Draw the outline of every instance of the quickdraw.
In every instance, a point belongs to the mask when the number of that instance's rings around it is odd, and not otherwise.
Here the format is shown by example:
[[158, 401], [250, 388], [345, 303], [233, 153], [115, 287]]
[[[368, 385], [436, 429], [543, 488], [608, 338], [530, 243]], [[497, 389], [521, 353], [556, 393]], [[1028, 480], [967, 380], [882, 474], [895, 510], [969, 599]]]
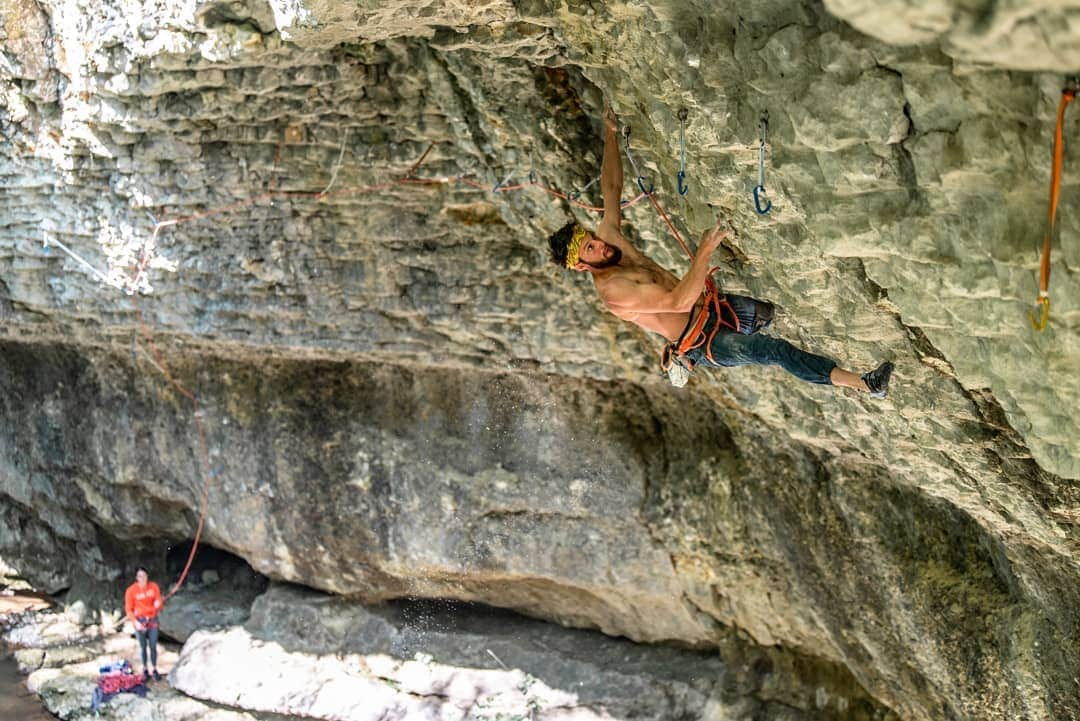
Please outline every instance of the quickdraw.
[[623, 127], [622, 132], [626, 153], [629, 160], [634, 171], [637, 184], [642, 193], [651, 197], [655, 189], [655, 185], [650, 182], [648, 189], [645, 186], [644, 177], [642, 176], [630, 150], [630, 146], [629, 142], [631, 131], [631, 127], [627, 125]]
[[1063, 90], [1057, 113], [1053, 152], [1053, 159], [1048, 209], [1048, 219], [1041, 252], [1039, 280], [1039, 295], [1029, 316], [1032, 327], [1038, 332], [1042, 332], [1048, 324], [1050, 307], [1049, 289], [1051, 246], [1056, 224], [1056, 217], [1063, 161], [1063, 126], [1066, 107], [1077, 95], [1080, 79], [1071, 76]]
[[567, 196], [572, 200], [577, 200], [591, 187], [600, 180], [600, 176], [596, 176], [579, 190], [571, 191]]
[[772, 209], [772, 202], [767, 200], [764, 208], [761, 204], [761, 197], [765, 192], [765, 163], [768, 123], [768, 111], [764, 110], [761, 115], [759, 124], [760, 130], [760, 140], [758, 158], [758, 184], [754, 189], [753, 194], [756, 212], [760, 215], [765, 215]]
[[685, 162], [686, 158], [685, 145], [685, 131], [688, 112], [687, 108], [681, 108], [678, 113], [678, 118], [680, 121], [680, 167], [677, 176], [677, 185], [679, 196], [686, 196], [690, 188], [684, 183], [686, 175], [685, 172]]

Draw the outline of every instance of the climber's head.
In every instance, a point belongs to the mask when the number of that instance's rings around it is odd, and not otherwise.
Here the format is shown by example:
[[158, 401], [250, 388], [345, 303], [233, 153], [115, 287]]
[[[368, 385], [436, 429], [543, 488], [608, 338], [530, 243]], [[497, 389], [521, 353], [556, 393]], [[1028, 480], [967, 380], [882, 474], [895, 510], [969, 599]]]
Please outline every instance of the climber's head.
[[552, 263], [572, 270], [585, 271], [598, 270], [616, 265], [621, 261], [622, 253], [618, 247], [609, 244], [598, 238], [593, 232], [574, 222], [570, 222], [554, 233], [548, 239]]

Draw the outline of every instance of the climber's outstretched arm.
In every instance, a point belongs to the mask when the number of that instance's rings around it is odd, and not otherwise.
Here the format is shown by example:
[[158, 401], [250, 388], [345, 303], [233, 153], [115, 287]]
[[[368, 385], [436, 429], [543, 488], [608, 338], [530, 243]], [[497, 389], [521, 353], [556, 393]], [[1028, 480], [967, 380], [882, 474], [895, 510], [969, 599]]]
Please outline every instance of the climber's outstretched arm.
[[[600, 229], [608, 228], [617, 232], [621, 229], [621, 197], [623, 189], [623, 166], [617, 137], [618, 122], [610, 106], [605, 103], [603, 119], [605, 128], [604, 133], [604, 146], [601, 175], [601, 187], [604, 205], [604, 211]], [[600, 232], [601, 238], [605, 234]]]

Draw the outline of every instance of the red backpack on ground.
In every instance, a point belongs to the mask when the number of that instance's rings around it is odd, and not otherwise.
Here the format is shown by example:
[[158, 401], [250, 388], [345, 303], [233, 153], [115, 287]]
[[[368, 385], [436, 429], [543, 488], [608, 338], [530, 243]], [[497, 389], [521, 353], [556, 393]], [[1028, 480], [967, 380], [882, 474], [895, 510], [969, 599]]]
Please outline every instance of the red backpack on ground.
[[124, 660], [99, 668], [100, 673], [92, 699], [91, 708], [95, 713], [100, 709], [101, 705], [120, 693], [128, 692], [135, 693], [140, 696], [145, 696], [147, 689], [142, 676], [133, 673], [128, 662]]

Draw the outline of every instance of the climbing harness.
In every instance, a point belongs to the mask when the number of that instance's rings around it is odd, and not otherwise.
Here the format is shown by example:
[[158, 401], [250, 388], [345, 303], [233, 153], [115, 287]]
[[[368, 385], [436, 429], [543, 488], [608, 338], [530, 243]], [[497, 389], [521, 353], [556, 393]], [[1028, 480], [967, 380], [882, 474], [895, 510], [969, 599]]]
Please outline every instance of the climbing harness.
[[756, 212], [760, 215], [765, 215], [771, 210], [772, 204], [768, 199], [764, 208], [761, 204], [761, 197], [765, 192], [765, 163], [768, 123], [768, 111], [764, 110], [761, 115], [759, 124], [760, 130], [760, 140], [758, 158], [758, 183], [753, 192], [754, 201]]
[[686, 196], [690, 188], [684, 183], [685, 179], [685, 131], [688, 112], [687, 108], [681, 108], [678, 113], [678, 118], [680, 121], [680, 167], [677, 176], [677, 188], [680, 196]]
[[[677, 371], [673, 374], [672, 369], [676, 366], [681, 366], [687, 375], [693, 371], [694, 363], [685, 355], [690, 351], [704, 346], [706, 358], [714, 364], [711, 347], [715, 336], [724, 328], [736, 333], [743, 332], [738, 316], [725, 295], [719, 292], [712, 275], [720, 267], [714, 267], [709, 270], [705, 284], [705, 301], [687, 326], [680, 338], [666, 344], [662, 350], [661, 366], [677, 388], [686, 384], [684, 379], [681, 386], [675, 381], [685, 374]], [[716, 322], [708, 333], [703, 331], [710, 317], [715, 314]]]
[[1066, 107], [1075, 98], [1080, 87], [1080, 79], [1070, 76], [1063, 90], [1057, 113], [1053, 152], [1053, 158], [1048, 210], [1048, 219], [1041, 252], [1038, 299], [1034, 302], [1034, 310], [1029, 313], [1029, 320], [1036, 331], [1042, 332], [1048, 324], [1050, 307], [1049, 288], [1051, 244], [1055, 230], [1057, 208], [1060, 191], [1060, 184], [1063, 160], [1063, 124]]

